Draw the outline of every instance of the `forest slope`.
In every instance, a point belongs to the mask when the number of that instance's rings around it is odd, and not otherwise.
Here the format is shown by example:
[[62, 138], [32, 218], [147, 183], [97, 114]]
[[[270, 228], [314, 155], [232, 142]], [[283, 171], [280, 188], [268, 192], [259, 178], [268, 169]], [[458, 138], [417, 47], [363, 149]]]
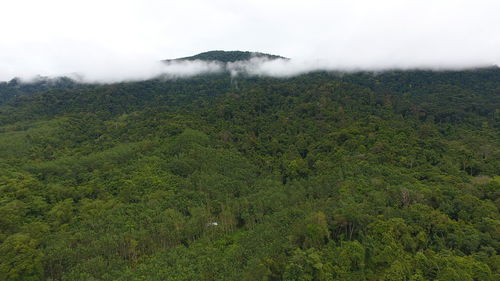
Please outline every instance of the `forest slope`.
[[0, 280], [364, 280], [498, 280], [500, 276], [500, 135], [500, 68], [488, 68], [465, 71], [400, 71], [346, 74], [318, 72], [285, 79], [258, 77], [239, 77], [237, 88], [226, 73], [173, 80], [154, 79], [146, 81], [103, 85], [44, 88], [29, 94], [9, 98], [0, 108]]

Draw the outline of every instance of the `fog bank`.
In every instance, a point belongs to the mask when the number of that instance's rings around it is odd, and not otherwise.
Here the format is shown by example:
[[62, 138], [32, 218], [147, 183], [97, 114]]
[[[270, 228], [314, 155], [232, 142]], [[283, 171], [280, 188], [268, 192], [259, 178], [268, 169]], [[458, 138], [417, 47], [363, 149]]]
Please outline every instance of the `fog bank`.
[[17, 77], [27, 79], [39, 75], [52, 77], [63, 76], [77, 77], [87, 82], [115, 82], [147, 79], [165, 73], [170, 77], [184, 77], [201, 73], [223, 71], [225, 66], [203, 62], [169, 65], [158, 63], [160, 59], [184, 57], [211, 50], [250, 50], [290, 57], [291, 61], [248, 62], [227, 67], [236, 72], [243, 70], [254, 75], [288, 76], [316, 70], [370, 70], [423, 68], [430, 69], [460, 69], [500, 64], [500, 16], [500, 0], [378, 0], [312, 0], [308, 1], [254, 0], [231, 1], [227, 0], [202, 1], [198, 0], [166, 1], [112, 0], [106, 1], [20, 0], [3, 2], [0, 20], [1, 41], [0, 48], [0, 82]]

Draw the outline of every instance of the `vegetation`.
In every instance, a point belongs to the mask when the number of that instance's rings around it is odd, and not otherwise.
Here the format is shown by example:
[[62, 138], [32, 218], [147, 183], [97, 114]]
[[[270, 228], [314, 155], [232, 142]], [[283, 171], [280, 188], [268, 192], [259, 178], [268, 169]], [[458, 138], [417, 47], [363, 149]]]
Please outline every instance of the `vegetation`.
[[0, 82], [0, 105], [1, 105], [12, 99], [23, 96], [30, 95], [43, 91], [51, 89], [69, 89], [76, 88], [89, 87], [92, 85], [83, 85], [76, 82], [66, 77], [63, 77], [52, 79], [44, 77], [39, 77], [28, 83], [24, 83], [19, 79], [13, 79], [8, 82]]
[[68, 280], [431, 280], [500, 280], [500, 138], [500, 68], [453, 72], [407, 71], [344, 74], [319, 72], [286, 79], [239, 77], [237, 88], [231, 86], [231, 76], [222, 74], [175, 80], [155, 80], [107, 85], [61, 87], [41, 90], [8, 99], [0, 109], [0, 280]]

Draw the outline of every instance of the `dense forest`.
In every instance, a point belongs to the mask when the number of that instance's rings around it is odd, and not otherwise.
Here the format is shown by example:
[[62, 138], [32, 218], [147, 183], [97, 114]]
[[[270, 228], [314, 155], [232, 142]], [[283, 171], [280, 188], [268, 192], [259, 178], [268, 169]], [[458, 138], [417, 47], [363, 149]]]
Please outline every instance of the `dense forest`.
[[500, 68], [491, 68], [457, 71], [426, 71], [422, 70], [348, 73], [316, 72], [289, 78], [239, 76], [237, 87], [227, 72], [181, 79], [160, 79], [103, 85], [84, 85], [64, 79], [56, 83], [23, 84], [17, 81], [0, 83], [0, 281], [159, 280], [441, 280], [500, 280]]

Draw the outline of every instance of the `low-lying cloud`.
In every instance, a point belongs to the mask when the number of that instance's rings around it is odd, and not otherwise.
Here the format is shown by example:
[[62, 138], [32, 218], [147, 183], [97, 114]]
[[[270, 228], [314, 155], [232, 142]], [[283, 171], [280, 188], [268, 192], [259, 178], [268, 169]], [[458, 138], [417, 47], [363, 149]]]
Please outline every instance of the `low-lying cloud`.
[[[255, 57], [251, 59], [225, 63], [219, 61], [187, 60], [155, 61], [151, 62], [127, 64], [105, 65], [95, 68], [91, 64], [85, 71], [60, 73], [42, 76], [44, 77], [55, 78], [64, 76], [83, 83], [112, 83], [128, 81], [138, 81], [156, 78], [168, 79], [187, 78], [199, 75], [221, 73], [227, 73], [233, 77], [244, 76], [262, 76], [284, 78], [317, 71], [355, 72], [360, 71], [372, 71], [376, 72], [388, 70], [403, 69], [460, 70], [481, 67], [490, 67], [492, 64], [479, 64], [475, 63], [467, 64], [460, 63], [456, 65], [452, 62], [436, 66], [431, 63], [413, 64], [371, 64], [362, 63], [358, 65], [350, 63], [333, 62], [326, 59], [309, 60], [305, 59], [271, 59], [264, 57]], [[16, 76], [24, 82], [36, 81], [41, 75], [33, 75]]]
[[331, 71], [346, 72], [369, 71], [376, 72], [390, 70], [406, 70], [425, 69], [438, 71], [447, 70], [459, 70], [486, 67], [490, 67], [494, 64], [482, 63], [474, 63], [455, 62], [451, 61], [438, 64], [423, 61], [418, 63], [409, 63], [407, 64], [399, 62], [374, 63], [365, 62], [357, 63], [339, 61], [335, 62], [327, 59], [317, 59], [309, 60], [305, 59], [299, 60], [278, 59], [254, 58], [246, 61], [239, 61], [227, 64], [226, 69], [233, 75], [238, 75], [242, 74], [247, 75], [281, 77], [290, 77], [316, 71]]
[[28, 82], [35, 81], [41, 77], [53, 78], [62, 77], [67, 77], [79, 82], [86, 83], [112, 83], [128, 81], [140, 81], [155, 78], [161, 76], [166, 79], [180, 78], [184, 78], [202, 74], [215, 73], [223, 72], [225, 68], [223, 64], [215, 61], [209, 61], [176, 61], [170, 62], [152, 61], [136, 62], [138, 61], [117, 63], [113, 64], [109, 63], [95, 62], [95, 64], [90, 63], [82, 65], [78, 70], [70, 71], [42, 71], [32, 70], [15, 74], [3, 73], [3, 77], [0, 75], [4, 80], [18, 78], [24, 82]]
[[219, 73], [224, 71], [224, 66], [222, 63], [215, 61], [204, 61], [196, 60], [194, 61], [150, 62], [146, 62], [142, 64], [123, 65], [116, 67], [110, 66], [106, 68], [101, 68], [100, 71], [94, 72], [91, 67], [88, 71], [81, 73], [76, 72], [65, 76], [67, 76], [80, 82], [91, 83], [110, 83], [128, 81], [137, 81], [155, 78], [160, 76], [165, 79], [184, 78], [191, 77], [197, 75], [213, 73]]
[[[162, 74], [168, 77], [186, 77], [203, 73], [226, 72], [284, 77], [316, 70], [333, 70], [344, 71], [427, 68], [434, 69], [460, 69], [500, 64], [500, 16], [500, 0], [377, 0], [311, 0], [307, 1], [263, 0], [248, 0], [236, 1], [224, 0], [204, 1], [200, 0], [164, 1], [111, 0], [107, 1], [91, 0], [66, 1], [62, 0], [21, 0], [4, 2], [0, 19], [1, 42], [0, 47], [0, 82], [19, 77], [28, 80], [39, 75], [51, 77], [66, 76], [75, 77], [85, 82], [107, 83], [148, 79]], [[207, 62], [195, 62], [164, 64], [158, 60], [194, 55], [201, 52], [220, 49], [258, 51], [293, 58], [289, 61], [270, 61], [254, 60], [225, 65]]]

